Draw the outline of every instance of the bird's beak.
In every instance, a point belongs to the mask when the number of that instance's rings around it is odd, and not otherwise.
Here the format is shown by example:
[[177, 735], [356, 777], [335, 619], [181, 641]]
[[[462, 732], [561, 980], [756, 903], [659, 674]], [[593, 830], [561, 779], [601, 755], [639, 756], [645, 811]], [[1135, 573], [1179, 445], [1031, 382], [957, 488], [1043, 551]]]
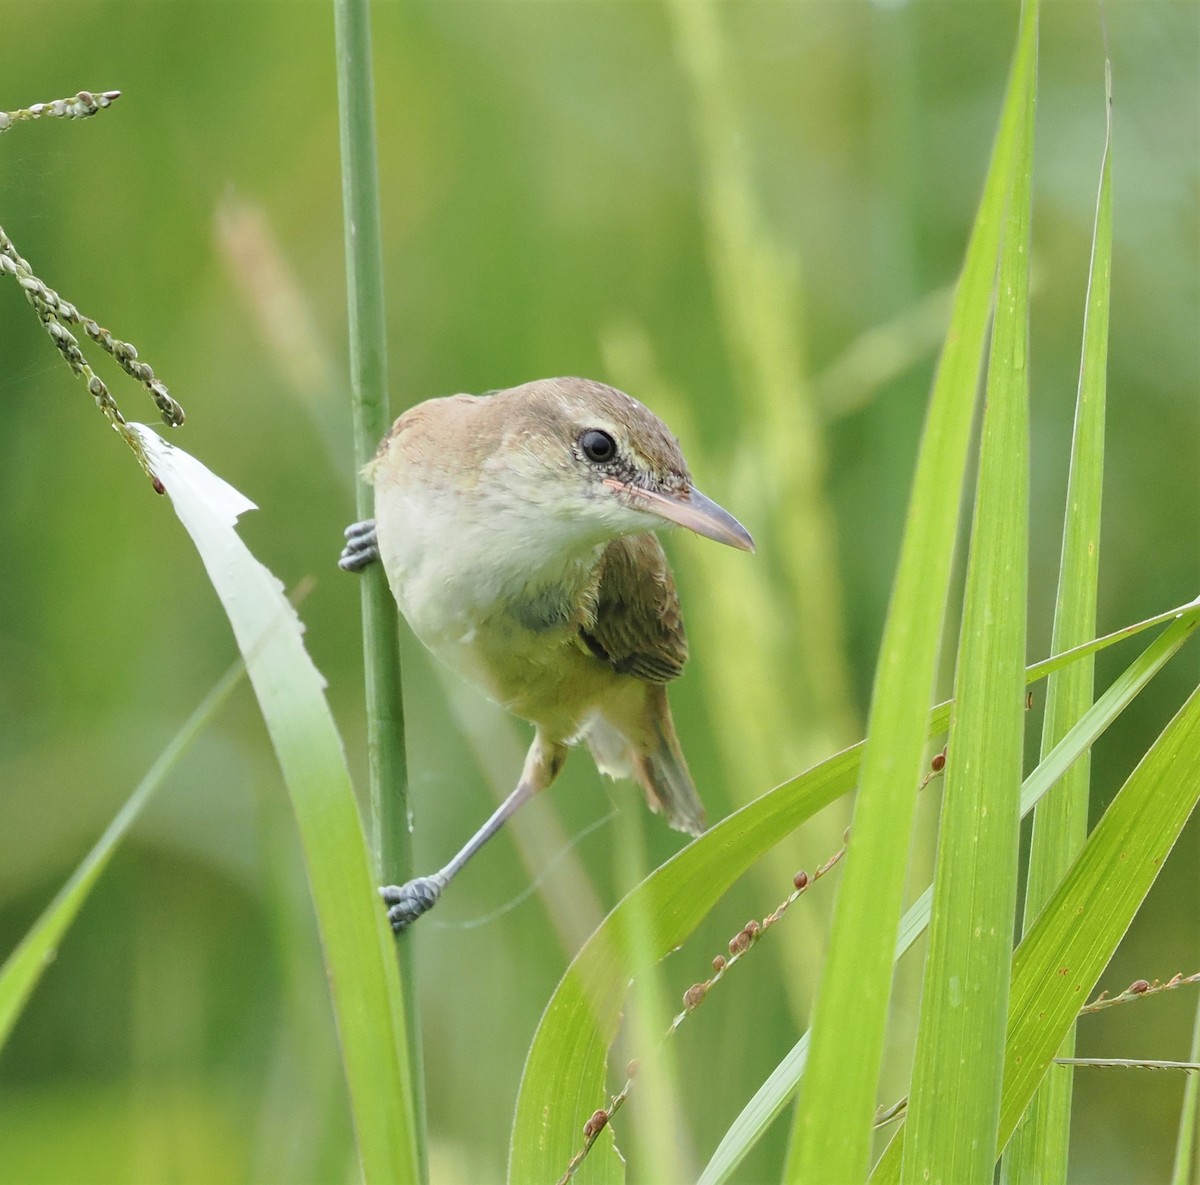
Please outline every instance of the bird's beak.
[[756, 549], [751, 535], [732, 515], [692, 486], [682, 494], [672, 494], [627, 484], [614, 478], [605, 478], [602, 483], [622, 495], [625, 500], [636, 508], [654, 514], [705, 537], [741, 550], [752, 552]]

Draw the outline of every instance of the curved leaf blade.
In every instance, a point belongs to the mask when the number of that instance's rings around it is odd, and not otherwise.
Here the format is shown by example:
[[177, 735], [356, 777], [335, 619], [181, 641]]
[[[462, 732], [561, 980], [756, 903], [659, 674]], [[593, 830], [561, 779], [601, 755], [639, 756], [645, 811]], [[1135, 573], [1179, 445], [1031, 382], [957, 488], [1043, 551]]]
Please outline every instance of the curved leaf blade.
[[786, 1179], [793, 1182], [862, 1180], [868, 1168], [874, 1106], [891, 989], [894, 933], [901, 914], [902, 894], [924, 740], [923, 717], [932, 688], [945, 609], [976, 388], [991, 305], [1002, 223], [1017, 161], [1017, 143], [1032, 64], [1032, 38], [1019, 39], [992, 160], [956, 291], [954, 310], [931, 395], [896, 576], [875, 677], [863, 770], [844, 875], [839, 889], [830, 948], [815, 1005], [809, 1066], [796, 1114]]
[[[858, 772], [861, 745], [838, 754], [722, 820], [643, 881], [622, 900], [576, 956], [549, 1003], [531, 1045], [519, 1092], [510, 1153], [509, 1182], [556, 1180], [580, 1145], [583, 1125], [595, 1109], [606, 1104], [604, 1069], [607, 1051], [616, 1030], [628, 981], [637, 971], [635, 955], [641, 945], [651, 958], [659, 958], [682, 943], [730, 886], [764, 852], [853, 785]], [[597, 1147], [584, 1163], [577, 1181], [605, 1180], [614, 1160]]]
[[[1021, 796], [1021, 815], [1027, 815], [1200, 626], [1200, 605], [1151, 618], [1155, 622], [1174, 621], [1120, 676], [1026, 779]], [[697, 1185], [713, 1185], [726, 1180], [796, 1092], [805, 1068], [809, 1038], [807, 1032], [764, 1082], [722, 1138]], [[932, 890], [928, 888], [905, 914], [901, 922], [894, 956], [898, 960], [925, 930], [930, 920]], [[1064, 656], [1058, 656], [1029, 668], [1026, 681], [1030, 684], [1063, 667]], [[939, 705], [931, 717], [931, 734], [940, 731], [947, 721], [949, 704]], [[1068, 652], [1077, 659], [1094, 653], [1095, 642]], [[1104, 639], [1110, 645], [1129, 634], [1120, 630]]]
[[[1200, 688], [1196, 689], [1163, 731], [1108, 807], [1069, 872], [1014, 953], [1003, 1086], [996, 1156], [1003, 1150], [1076, 1017], [1115, 952], [1200, 797]], [[898, 1181], [905, 1131], [902, 1127], [885, 1152], [870, 1180], [877, 1185]]]
[[170, 495], [175, 511], [194, 542], [232, 626], [282, 770], [296, 818], [325, 957], [364, 1177], [369, 1184], [419, 1179], [412, 1086], [409, 1074], [399, 975], [393, 952], [393, 939], [378, 902], [371, 862], [340, 739], [324, 696], [324, 683], [302, 643], [301, 625], [278, 580], [252, 555], [233, 529], [237, 516], [254, 505], [188, 454], [172, 446], [144, 425], [131, 424], [151, 469]]

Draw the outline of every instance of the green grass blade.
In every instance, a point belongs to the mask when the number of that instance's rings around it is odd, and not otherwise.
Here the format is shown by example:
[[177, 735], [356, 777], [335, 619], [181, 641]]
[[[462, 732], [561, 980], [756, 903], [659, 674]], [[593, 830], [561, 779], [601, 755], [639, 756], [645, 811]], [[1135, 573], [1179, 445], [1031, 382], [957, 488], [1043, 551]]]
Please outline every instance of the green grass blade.
[[[514, 1185], [530, 1181], [556, 1180], [580, 1145], [583, 1125], [594, 1110], [606, 1103], [605, 1064], [629, 981], [639, 968], [636, 957], [640, 945], [649, 959], [658, 959], [682, 943], [727, 889], [754, 861], [796, 827], [853, 786], [859, 767], [860, 745], [831, 758], [722, 820], [649, 876], [620, 902], [576, 956], [546, 1008], [529, 1052], [519, 1092], [510, 1152], [509, 1181]], [[598, 1146], [584, 1162], [577, 1181], [608, 1180], [617, 1159]]]
[[136, 788], [57, 895], [0, 968], [0, 1049], [5, 1043], [44, 970], [54, 958], [65, 933], [138, 816], [193, 741], [206, 726], [245, 674], [245, 666], [239, 659], [212, 688], [149, 769]]
[[1192, 695], [1157, 739], [1105, 812], [1064, 880], [1044, 908], [1014, 955], [1005, 1062], [1005, 1072], [997, 1155], [1009, 1139], [1070, 1027], [1080, 1006], [1088, 998], [1149, 891], [1200, 796], [1200, 688]]
[[[1123, 672], [1045, 759], [1030, 774], [1021, 790], [1020, 812], [1024, 818], [1162, 668], [1200, 626], [1200, 606], [1187, 609]], [[809, 1038], [806, 1033], [757, 1091], [725, 1134], [700, 1178], [700, 1185], [711, 1185], [726, 1180], [795, 1093], [805, 1068]], [[927, 928], [931, 913], [932, 891], [927, 889], [902, 918], [893, 957], [898, 960]], [[1051, 670], [1062, 669], [1057, 658], [1028, 668], [1027, 681], [1031, 684]], [[948, 720], [948, 704], [942, 704], [931, 715], [930, 734], [940, 732]], [[1124, 631], [1109, 636], [1111, 645]], [[1079, 648], [1085, 655], [1091, 651], [1085, 647]], [[898, 1161], [892, 1167], [895, 1177]]]
[[[1112, 253], [1111, 148], [1111, 78], [1106, 63], [1106, 129], [1085, 311], [1082, 354], [1052, 646], [1055, 653], [1076, 645], [1095, 633], [1105, 430], [1106, 377]], [[1063, 877], [1086, 838], [1090, 775], [1089, 759], [1085, 755], [1035, 811], [1024, 912], [1026, 927], [1031, 924]], [[1073, 1070], [1052, 1064], [1034, 1102], [1005, 1153], [1005, 1176], [1011, 1185], [1066, 1185]], [[1042, 738], [1043, 757], [1092, 703], [1094, 662], [1089, 658], [1049, 678]], [[1059, 1055], [1069, 1058], [1075, 1052], [1073, 1025]]]
[[[550, 1001], [532, 1043], [519, 1092], [510, 1156], [510, 1182], [556, 1178], [580, 1143], [583, 1123], [605, 1100], [605, 1061], [628, 983], [638, 972], [630, 920], [637, 915], [650, 930], [638, 932], [648, 958], [662, 958], [684, 941], [711, 906], [760, 854], [856, 783], [864, 747], [861, 742], [782, 784], [719, 823], [644, 880], [618, 905], [575, 958]], [[1174, 622], [1121, 676], [1026, 782], [1021, 811], [1026, 813], [1080, 753], [1085, 750], [1200, 625], [1200, 603], [1148, 619]], [[1028, 668], [1030, 684], [1085, 654], [1125, 639], [1144, 622]], [[895, 958], [908, 949], [929, 922], [929, 893], [904, 915]], [[615, 1161], [610, 1144], [594, 1148], [577, 1179], [584, 1181], [606, 1179]], [[951, 707], [945, 702], [928, 713], [927, 737], [945, 731]], [[797, 1088], [798, 1070], [786, 1081], [780, 1076], [780, 1095], [768, 1103], [773, 1117]], [[764, 1119], [744, 1146], [731, 1152], [730, 1172], [770, 1119]]]
[[[856, 783], [864, 747], [861, 742], [774, 789], [716, 825], [647, 878], [610, 915], [575, 958], [550, 1001], [532, 1043], [518, 1097], [510, 1155], [510, 1182], [556, 1178], [580, 1143], [583, 1123], [605, 1100], [605, 1060], [628, 982], [638, 972], [629, 932], [630, 918], [639, 910], [651, 919], [651, 938], [642, 940], [650, 958], [661, 958], [683, 942], [707, 910], [762, 852]], [[1026, 679], [1032, 684], [1079, 658], [1122, 641], [1151, 625], [1174, 622], [1114, 684], [1028, 780], [1021, 800], [1024, 814], [1200, 625], [1199, 602], [1168, 611], [1030, 667]], [[929, 922], [929, 893], [904, 915], [896, 956], [908, 949]], [[585, 1182], [605, 1178], [613, 1160], [611, 1144], [594, 1148], [577, 1179]], [[950, 703], [941, 703], [929, 713], [926, 723], [928, 737], [944, 732], [949, 721]], [[769, 1103], [772, 1118], [797, 1088], [798, 1071], [780, 1084], [780, 1096]], [[762, 1121], [744, 1147], [732, 1152], [731, 1172], [769, 1120]]]
[[999, 239], [1013, 168], [1033, 47], [1027, 38], [1019, 44], [994, 154], [957, 289], [950, 327], [935, 379], [874, 686], [866, 748], [845, 872], [838, 896], [830, 951], [816, 1002], [810, 1062], [798, 1108], [787, 1177], [792, 1181], [858, 1181], [865, 1176], [892, 974], [893, 943], [901, 908], [903, 883], [925, 735], [926, 702], [933, 684], [947, 597], [971, 419], [993, 289]]
[[[1082, 1003], [1088, 998], [1130, 924], [1200, 796], [1200, 693], [1197, 689], [1158, 738], [1108, 808], [1072, 866], [1014, 955], [1000, 1118], [996, 1154], [1003, 1150], [1068, 1032]], [[899, 1130], [871, 1176], [872, 1185], [887, 1185], [900, 1179], [900, 1158], [906, 1134]]]
[[391, 934], [377, 896], [371, 862], [340, 739], [324, 696], [324, 683], [303, 646], [300, 624], [277, 579], [253, 557], [233, 529], [237, 516], [253, 505], [187, 454], [171, 446], [143, 425], [131, 425], [143, 446], [153, 473], [164, 485], [178, 515], [195, 544], [233, 628], [287, 785], [298, 827], [326, 962], [364, 1179], [368, 1184], [418, 1180], [419, 1168], [400, 983]]
[[908, 1112], [909, 1135], [901, 1175], [906, 1185], [930, 1181], [990, 1184], [998, 1123], [1011, 949], [1017, 894], [1020, 788], [1022, 783], [1029, 501], [1028, 269], [1036, 77], [1037, 3], [1023, 5], [1021, 43], [1029, 45], [1029, 68], [1016, 98], [1021, 110], [1014, 169], [998, 272], [998, 288], [981, 437], [979, 471], [967, 572], [938, 843], [932, 914]]
[[[1189, 1073], [1185, 1086], [1176, 1143], [1175, 1155], [1170, 1185], [1194, 1185], [1200, 1177], [1200, 1166], [1196, 1158], [1196, 1134], [1200, 1113], [1200, 1075]], [[1200, 1062], [1200, 1000], [1197, 1004], [1189, 1061]]]
[[1200, 598], [1191, 601], [1100, 637], [1032, 665], [1027, 671], [1027, 683], [1033, 683], [1063, 669], [1079, 659], [1099, 652], [1118, 642], [1134, 636], [1158, 625], [1177, 622], [1187, 624], [1200, 619]]

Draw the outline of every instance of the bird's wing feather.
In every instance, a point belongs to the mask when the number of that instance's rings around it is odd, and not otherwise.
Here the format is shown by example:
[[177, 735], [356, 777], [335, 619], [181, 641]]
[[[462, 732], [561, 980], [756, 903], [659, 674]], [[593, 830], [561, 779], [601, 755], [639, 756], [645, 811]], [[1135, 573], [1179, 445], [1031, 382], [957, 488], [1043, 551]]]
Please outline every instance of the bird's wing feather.
[[606, 546], [599, 565], [594, 610], [580, 628], [581, 639], [591, 652], [619, 672], [651, 683], [664, 684], [680, 676], [687, 659], [688, 651], [678, 596], [667, 558], [656, 536], [650, 533], [616, 538]]

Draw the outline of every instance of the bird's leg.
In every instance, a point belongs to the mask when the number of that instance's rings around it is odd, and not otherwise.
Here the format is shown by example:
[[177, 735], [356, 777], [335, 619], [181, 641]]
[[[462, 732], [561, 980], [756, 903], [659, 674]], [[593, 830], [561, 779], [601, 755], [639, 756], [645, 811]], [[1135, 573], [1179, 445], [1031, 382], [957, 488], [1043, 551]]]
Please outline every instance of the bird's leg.
[[546, 741], [539, 731], [530, 747], [520, 779], [516, 787], [483, 825], [445, 866], [431, 875], [417, 878], [399, 886], [384, 886], [379, 890], [388, 908], [388, 918], [394, 930], [401, 931], [434, 906], [448, 883], [519, 808], [524, 803], [551, 784], [561, 769], [567, 755], [567, 746]]
[[343, 532], [347, 541], [338, 560], [339, 567], [345, 571], [354, 572], [361, 571], [380, 558], [377, 540], [375, 519], [370, 519], [352, 524]]

